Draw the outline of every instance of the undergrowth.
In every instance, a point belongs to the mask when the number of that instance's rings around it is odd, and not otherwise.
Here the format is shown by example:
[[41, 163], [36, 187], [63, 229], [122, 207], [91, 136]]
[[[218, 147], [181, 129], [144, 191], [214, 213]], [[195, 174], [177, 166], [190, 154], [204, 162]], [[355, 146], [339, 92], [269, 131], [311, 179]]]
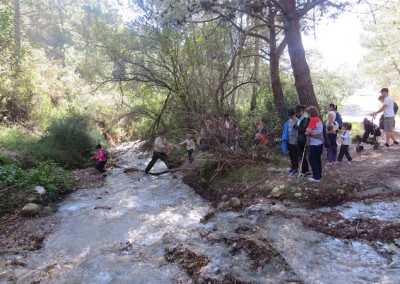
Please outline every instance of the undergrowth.
[[35, 196], [34, 186], [41, 186], [45, 188], [47, 192], [42, 202], [47, 203], [55, 200], [59, 195], [68, 191], [72, 188], [73, 180], [69, 173], [52, 162], [44, 162], [40, 164], [35, 168], [25, 170], [10, 161], [4, 157], [0, 157], [0, 216], [11, 212], [26, 202], [29, 197]]

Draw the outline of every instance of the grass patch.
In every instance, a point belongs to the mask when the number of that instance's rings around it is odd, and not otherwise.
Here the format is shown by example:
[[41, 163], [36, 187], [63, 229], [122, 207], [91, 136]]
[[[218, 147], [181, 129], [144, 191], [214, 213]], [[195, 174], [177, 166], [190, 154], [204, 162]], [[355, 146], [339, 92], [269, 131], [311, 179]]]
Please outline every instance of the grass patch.
[[243, 182], [254, 182], [259, 180], [262, 179], [265, 174], [265, 166], [257, 165], [254, 166], [240, 168], [233, 171], [231, 171], [227, 172], [216, 181], [215, 186], [216, 188], [221, 187], [225, 188], [234, 183]]

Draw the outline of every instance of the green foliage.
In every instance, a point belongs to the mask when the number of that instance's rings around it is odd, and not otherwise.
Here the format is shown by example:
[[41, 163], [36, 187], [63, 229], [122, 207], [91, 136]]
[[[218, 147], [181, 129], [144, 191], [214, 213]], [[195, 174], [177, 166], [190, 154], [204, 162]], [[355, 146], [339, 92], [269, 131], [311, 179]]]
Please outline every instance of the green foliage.
[[24, 170], [4, 157], [0, 157], [0, 216], [11, 212], [16, 208], [24, 205], [24, 202], [27, 202], [27, 198], [34, 195], [33, 188], [38, 185], [42, 186], [46, 189], [47, 193], [44, 200], [41, 200], [45, 203], [54, 200], [60, 193], [64, 193], [72, 188], [73, 180], [67, 172], [52, 162], [47, 162], [39, 164], [36, 168], [32, 168], [29, 170]]
[[4, 6], [0, 2], [0, 63], [3, 63], [4, 55], [5, 54], [7, 50], [9, 50], [12, 44], [13, 40], [13, 31], [12, 26], [13, 28], [12, 7], [10, 6]]
[[217, 180], [213, 187], [218, 188], [227, 188], [232, 184], [240, 182], [254, 182], [259, 180], [262, 179], [265, 173], [265, 166], [255, 165], [251, 166], [249, 166], [237, 169], [233, 171], [228, 171], [224, 174], [223, 178]]
[[[399, 71], [400, 59], [399, 55], [400, 51], [399, 41], [400, 35], [400, 10], [398, 5], [398, 1], [390, 0], [381, 4], [377, 4], [370, 6], [371, 11], [374, 10], [374, 16], [360, 18], [363, 22], [364, 32], [361, 39], [361, 43], [367, 52], [364, 56], [361, 65], [363, 73], [367, 76], [366, 80], [372, 79], [380, 87], [389, 87], [392, 95], [398, 95], [400, 86], [399, 79]], [[372, 83], [369, 80], [369, 85]]]
[[31, 150], [32, 155], [39, 158], [41, 160], [50, 160], [67, 168], [79, 168], [87, 166], [88, 159], [87, 159], [99, 139], [99, 135], [95, 133], [90, 121], [89, 117], [81, 115], [71, 115], [64, 118], [54, 120], [41, 139]]

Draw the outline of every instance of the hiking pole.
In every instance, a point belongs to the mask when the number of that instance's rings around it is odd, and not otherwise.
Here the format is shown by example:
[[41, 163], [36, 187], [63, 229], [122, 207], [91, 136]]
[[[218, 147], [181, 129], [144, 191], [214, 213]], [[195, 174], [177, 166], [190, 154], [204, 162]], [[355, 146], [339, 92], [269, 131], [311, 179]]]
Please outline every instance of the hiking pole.
[[302, 156], [300, 167], [299, 174], [298, 173], [298, 178], [297, 182], [299, 182], [300, 177], [301, 173], [301, 169], [303, 164], [304, 159], [306, 150], [306, 147], [308, 143], [308, 134], [306, 137], [306, 140], [303, 151]]

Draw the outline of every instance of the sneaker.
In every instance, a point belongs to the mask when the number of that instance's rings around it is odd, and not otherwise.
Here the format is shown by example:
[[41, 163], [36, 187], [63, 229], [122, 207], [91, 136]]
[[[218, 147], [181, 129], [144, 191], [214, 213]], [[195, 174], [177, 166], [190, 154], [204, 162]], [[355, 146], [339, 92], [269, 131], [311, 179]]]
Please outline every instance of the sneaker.
[[400, 143], [398, 141], [394, 141], [393, 144], [398, 145]]
[[294, 169], [289, 175], [293, 176], [297, 176], [298, 175], [298, 171]]
[[386, 147], [390, 147], [388, 143], [385, 143], [384, 146]]
[[321, 180], [313, 179], [315, 178], [312, 177], [308, 178], [308, 181], [311, 182], [315, 182], [316, 183], [321, 182]]

